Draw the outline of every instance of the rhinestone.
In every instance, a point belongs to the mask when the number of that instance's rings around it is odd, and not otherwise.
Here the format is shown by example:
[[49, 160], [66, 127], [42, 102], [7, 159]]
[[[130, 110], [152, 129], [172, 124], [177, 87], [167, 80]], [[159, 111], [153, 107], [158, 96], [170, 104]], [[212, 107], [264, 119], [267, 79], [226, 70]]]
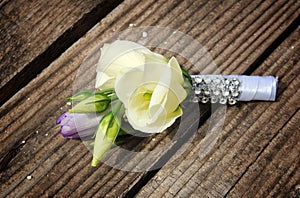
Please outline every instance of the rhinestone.
[[213, 89], [215, 89], [215, 85], [212, 83], [210, 83], [210, 85], [209, 83], [207, 87], [212, 90]]
[[234, 91], [230, 94], [234, 97], [237, 97], [239, 94], [239, 92], [235, 90], [236, 91]]
[[203, 97], [201, 100], [202, 103], [206, 103], [210, 100], [206, 97]]
[[228, 90], [224, 90], [222, 93], [222, 95], [226, 97], [227, 96], [229, 96], [230, 92]]
[[207, 84], [206, 83], [202, 81], [199, 85], [202, 89], [203, 89], [207, 88]]
[[195, 96], [192, 100], [193, 103], [198, 103], [199, 102], [199, 98]]
[[238, 84], [239, 86], [239, 80], [235, 78], [233, 78], [232, 81], [233, 84], [237, 86]]
[[213, 83], [218, 84], [222, 81], [218, 78], [215, 79], [213, 79]]
[[220, 104], [226, 104], [227, 100], [226, 98], [221, 98], [219, 101]]
[[213, 93], [215, 95], [219, 95], [220, 93], [220, 91], [218, 90], [214, 90]]
[[223, 83], [225, 82], [221, 82], [218, 86], [218, 88], [223, 89], [227, 86]]
[[227, 86], [228, 85], [230, 84], [230, 81], [227, 79], [225, 79], [224, 82]]
[[205, 77], [204, 82], [208, 84], [211, 83], [211, 79], [210, 78], [206, 78]]
[[229, 90], [230, 90], [234, 91], [233, 90], [237, 88], [235, 86], [231, 84], [230, 86], [229, 84], [229, 88], [228, 86]]
[[202, 78], [198, 77], [196, 79], [195, 77], [195, 82], [198, 83], [202, 82]]
[[201, 89], [197, 87], [195, 90], [195, 94], [199, 95], [201, 93]]
[[208, 90], [204, 90], [204, 94], [208, 96], [210, 95], [210, 91]]
[[211, 98], [211, 103], [215, 103], [218, 102], [218, 98], [214, 97]]
[[228, 104], [232, 105], [236, 104], [237, 101], [234, 99], [230, 98], [228, 101]]

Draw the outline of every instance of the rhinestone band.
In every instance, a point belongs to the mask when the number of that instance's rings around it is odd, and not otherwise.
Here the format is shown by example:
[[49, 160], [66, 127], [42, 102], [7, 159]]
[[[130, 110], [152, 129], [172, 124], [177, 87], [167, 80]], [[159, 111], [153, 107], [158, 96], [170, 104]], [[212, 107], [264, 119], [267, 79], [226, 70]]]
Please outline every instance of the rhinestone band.
[[212, 77], [196, 76], [192, 76], [193, 90], [194, 91], [193, 102], [198, 102], [207, 103], [207, 102], [224, 104], [229, 103], [227, 104], [234, 105], [238, 101], [238, 97], [240, 94], [239, 87], [240, 81], [236, 78], [224, 78]]

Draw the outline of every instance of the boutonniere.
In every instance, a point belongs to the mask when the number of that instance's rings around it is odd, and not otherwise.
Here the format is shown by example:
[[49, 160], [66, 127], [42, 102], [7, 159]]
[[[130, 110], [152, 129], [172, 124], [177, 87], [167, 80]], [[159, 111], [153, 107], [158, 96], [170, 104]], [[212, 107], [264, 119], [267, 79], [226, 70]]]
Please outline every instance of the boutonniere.
[[123, 40], [118, 40], [109, 44], [105, 44], [101, 49], [101, 55], [97, 64], [96, 71], [96, 81], [94, 90], [82, 90], [66, 100], [73, 103], [73, 107], [67, 112], [58, 117], [56, 123], [61, 126], [61, 133], [64, 138], [88, 138], [91, 142], [90, 146], [93, 150], [92, 166], [96, 166], [103, 157], [122, 136], [127, 134], [122, 130], [121, 123], [126, 122], [135, 130], [144, 133], [160, 133], [172, 125], [183, 114], [182, 103], [185, 99], [190, 99], [194, 102], [228, 104], [233, 105], [238, 101], [261, 100], [275, 100], [276, 92], [277, 79], [273, 77], [243, 76], [236, 75], [232, 76], [210, 75], [189, 75], [179, 64], [175, 57], [167, 58], [160, 54], [151, 51], [147, 48], [134, 42]]

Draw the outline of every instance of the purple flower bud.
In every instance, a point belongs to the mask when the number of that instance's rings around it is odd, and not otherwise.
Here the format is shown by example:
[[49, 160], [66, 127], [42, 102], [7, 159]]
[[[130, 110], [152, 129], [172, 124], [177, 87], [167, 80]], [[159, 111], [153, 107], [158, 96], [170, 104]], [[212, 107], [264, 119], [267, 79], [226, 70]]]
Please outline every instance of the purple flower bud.
[[91, 136], [94, 134], [101, 118], [99, 116], [98, 118], [96, 114], [90, 114], [72, 113], [66, 112], [59, 116], [56, 120], [56, 124], [59, 124], [61, 127], [61, 135], [65, 137], [66, 138], [83, 138]]

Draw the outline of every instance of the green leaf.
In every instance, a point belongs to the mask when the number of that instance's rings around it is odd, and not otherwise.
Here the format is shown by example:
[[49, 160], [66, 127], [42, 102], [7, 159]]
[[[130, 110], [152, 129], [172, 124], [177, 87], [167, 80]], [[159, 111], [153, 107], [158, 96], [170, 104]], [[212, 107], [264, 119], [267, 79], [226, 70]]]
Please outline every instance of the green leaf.
[[106, 96], [111, 94], [114, 93], [115, 93], [115, 92], [114, 88], [106, 88], [108, 89], [104, 89], [96, 91], [95, 90], [95, 95], [99, 94], [103, 95], [107, 95]]
[[190, 75], [185, 69], [181, 67], [182, 75], [183, 73], [184, 78], [186, 78], [190, 84], [191, 86], [192, 84], [192, 79]]
[[98, 95], [94, 95], [87, 98], [77, 104], [71, 109], [68, 111], [71, 113], [100, 113], [106, 110], [108, 107], [111, 101], [109, 97], [106, 96], [101, 94], [96, 94]]
[[94, 93], [91, 91], [85, 90], [83, 90], [66, 99], [68, 103], [69, 102], [76, 101], [81, 101], [93, 95]]

